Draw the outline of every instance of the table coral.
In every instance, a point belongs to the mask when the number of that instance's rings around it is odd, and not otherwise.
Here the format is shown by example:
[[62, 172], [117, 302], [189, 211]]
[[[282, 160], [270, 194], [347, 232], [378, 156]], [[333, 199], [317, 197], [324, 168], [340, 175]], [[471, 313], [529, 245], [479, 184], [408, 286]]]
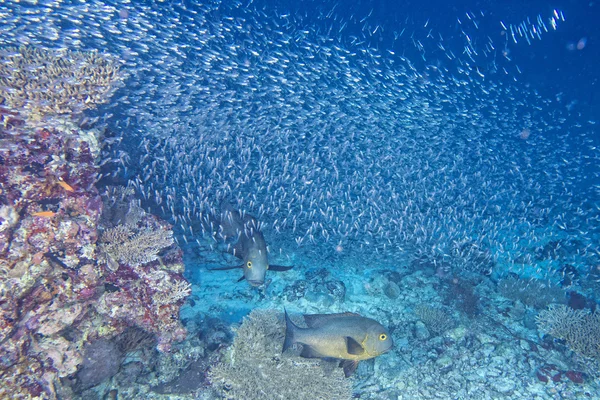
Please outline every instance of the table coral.
[[64, 50], [53, 51], [26, 46], [16, 48], [10, 47], [5, 49], [0, 57], [0, 104], [3, 104], [13, 112], [35, 118], [49, 114], [58, 114], [75, 113], [92, 108], [99, 104], [106, 102], [116, 87], [115, 82], [121, 79], [118, 60], [97, 52], [84, 52]]

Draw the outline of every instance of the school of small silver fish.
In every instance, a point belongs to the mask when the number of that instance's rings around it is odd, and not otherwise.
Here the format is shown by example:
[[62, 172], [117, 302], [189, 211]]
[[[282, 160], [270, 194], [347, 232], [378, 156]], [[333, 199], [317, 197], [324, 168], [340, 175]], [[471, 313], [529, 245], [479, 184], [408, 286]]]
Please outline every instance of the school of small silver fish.
[[408, 257], [428, 257], [435, 262], [450, 261], [453, 267], [488, 273], [493, 262], [501, 262], [522, 276], [552, 279], [560, 272], [558, 260], [536, 263], [534, 251], [553, 240], [578, 243], [567, 261], [589, 266], [592, 278], [599, 277], [600, 253], [600, 142], [594, 118], [562, 105], [560, 99], [546, 98], [520, 80], [522, 72], [512, 55], [513, 49], [549, 39], [566, 20], [560, 9], [511, 21], [475, 10], [451, 17], [456, 33], [446, 38], [432, 21], [407, 18], [395, 27], [377, 25], [368, 13], [341, 18], [336, 7], [300, 13], [284, 12], [250, 1], [188, 3], [94, 2], [44, 1], [0, 4], [0, 47], [28, 44], [45, 48], [97, 49], [122, 59], [127, 81], [95, 119], [116, 134], [105, 162], [119, 167], [112, 175], [130, 179], [146, 203], [174, 223], [181, 244], [202, 246], [205, 238], [216, 235], [202, 222], [219, 213], [219, 204], [227, 200], [240, 212], [254, 215], [266, 236], [279, 238], [269, 249], [275, 255], [293, 248], [297, 253], [353, 257], [374, 268], [379, 263], [393, 264]]

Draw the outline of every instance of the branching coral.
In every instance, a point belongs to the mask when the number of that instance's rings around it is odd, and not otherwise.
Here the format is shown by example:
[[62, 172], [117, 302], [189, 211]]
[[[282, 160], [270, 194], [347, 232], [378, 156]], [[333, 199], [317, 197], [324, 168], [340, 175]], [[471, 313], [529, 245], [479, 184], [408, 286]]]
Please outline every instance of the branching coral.
[[566, 293], [561, 287], [535, 279], [524, 280], [511, 276], [498, 281], [498, 288], [501, 295], [512, 300], [519, 300], [525, 305], [539, 309], [544, 308], [551, 303], [566, 302]]
[[351, 387], [352, 381], [344, 378], [342, 370], [338, 368], [325, 372], [320, 360], [295, 357], [281, 354], [282, 345], [284, 337], [284, 327], [276, 312], [263, 310], [252, 312], [237, 331], [235, 339], [227, 354], [226, 360], [211, 369], [210, 378], [222, 398], [231, 399], [312, 399], [350, 399], [352, 394]]
[[553, 304], [547, 310], [541, 311], [537, 317], [536, 321], [540, 330], [555, 337], [566, 341], [568, 346], [575, 352], [582, 356], [600, 360], [600, 312], [596, 311], [592, 312], [584, 310], [575, 310], [565, 305]]
[[101, 225], [106, 229], [114, 227], [118, 225], [131, 225], [124, 222], [132, 220], [128, 215], [135, 202], [134, 195], [135, 191], [133, 188], [124, 186], [108, 186], [101, 195], [105, 206], [103, 212], [101, 219]]
[[[100, 239], [101, 248], [106, 256], [108, 267], [115, 272], [118, 268], [118, 263], [127, 264], [134, 267], [152, 262], [158, 259], [161, 252], [174, 244], [173, 231], [163, 224], [155, 223], [134, 200], [128, 200], [126, 210], [124, 208], [125, 200], [114, 202], [113, 206], [120, 210], [115, 213], [104, 212], [102, 221], [110, 225], [104, 231]], [[121, 225], [111, 226], [114, 222], [109, 216], [117, 217]], [[105, 202], [108, 196], [104, 195]]]
[[114, 227], [106, 229], [101, 235], [100, 242], [107, 245], [116, 244], [125, 242], [129, 240], [133, 234], [130, 228], [125, 225], [118, 225]]
[[186, 298], [190, 295], [191, 291], [191, 285], [189, 282], [182, 280], [176, 280], [168, 279], [163, 282], [163, 289], [155, 294], [153, 298], [154, 303], [160, 306], [165, 305], [176, 303]]
[[122, 75], [119, 71], [119, 65], [115, 59], [95, 52], [84, 52], [65, 50], [53, 51], [30, 47], [5, 48], [0, 57], [0, 104], [25, 117], [33, 117], [51, 114], [77, 113], [108, 101]]
[[[107, 243], [103, 246], [104, 251], [111, 257], [118, 262], [135, 266], [145, 264], [157, 260], [160, 252], [174, 243], [173, 234], [172, 230], [146, 228], [123, 241]], [[121, 228], [122, 231], [127, 228]]]
[[433, 307], [425, 304], [420, 304], [415, 309], [415, 313], [418, 317], [433, 334], [440, 334], [453, 327], [455, 323], [451, 316], [447, 312], [442, 309]]

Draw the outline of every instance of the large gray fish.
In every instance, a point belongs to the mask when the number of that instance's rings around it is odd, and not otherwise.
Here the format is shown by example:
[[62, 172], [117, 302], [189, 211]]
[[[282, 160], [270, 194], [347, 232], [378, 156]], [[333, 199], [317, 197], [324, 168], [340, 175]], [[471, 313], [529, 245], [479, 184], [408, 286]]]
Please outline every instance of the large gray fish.
[[349, 377], [357, 368], [359, 361], [376, 357], [389, 351], [393, 346], [393, 340], [387, 329], [375, 320], [351, 313], [303, 315], [308, 328], [300, 328], [293, 323], [285, 310], [286, 334], [283, 349], [285, 351], [296, 343], [302, 344], [301, 357], [312, 358], [335, 359], [341, 360], [341, 365], [344, 369], [345, 376]]
[[219, 224], [220, 228], [220, 234], [225, 238], [236, 237], [238, 238], [232, 250], [233, 255], [244, 261], [241, 265], [215, 268], [211, 270], [227, 270], [241, 268], [244, 274], [237, 282], [246, 279], [251, 286], [257, 287], [264, 284], [267, 270], [276, 271], [285, 271], [291, 269], [292, 266], [271, 265], [268, 261], [267, 246], [263, 235], [255, 218], [247, 214], [242, 217], [239, 212], [232, 210], [227, 210], [222, 212]]

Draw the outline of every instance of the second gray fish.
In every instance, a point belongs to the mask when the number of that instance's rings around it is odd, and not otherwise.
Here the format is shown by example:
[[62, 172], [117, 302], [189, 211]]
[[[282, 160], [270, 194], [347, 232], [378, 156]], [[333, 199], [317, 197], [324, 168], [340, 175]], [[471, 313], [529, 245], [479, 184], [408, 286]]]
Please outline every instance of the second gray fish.
[[253, 217], [247, 214], [243, 216], [237, 211], [233, 210], [226, 210], [221, 213], [219, 224], [222, 236], [226, 238], [233, 237], [238, 237], [232, 251], [233, 255], [244, 261], [241, 265], [214, 268], [211, 270], [228, 270], [241, 268], [243, 271], [243, 275], [237, 282], [246, 279], [251, 286], [257, 287], [264, 284], [267, 270], [278, 271], [285, 271], [293, 268], [292, 266], [270, 265], [268, 261], [267, 246], [263, 235], [260, 229], [258, 221]]

